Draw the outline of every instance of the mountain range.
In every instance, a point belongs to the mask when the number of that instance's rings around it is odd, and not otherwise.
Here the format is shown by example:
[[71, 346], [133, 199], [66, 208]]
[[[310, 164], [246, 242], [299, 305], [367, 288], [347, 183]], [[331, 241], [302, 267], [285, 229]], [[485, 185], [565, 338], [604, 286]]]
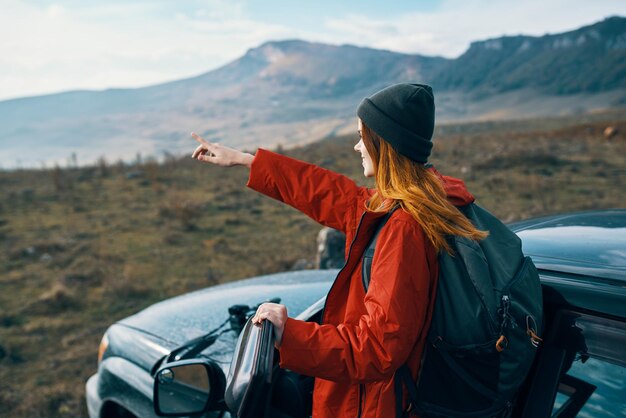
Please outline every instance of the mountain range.
[[194, 77], [141, 88], [94, 91], [70, 91], [56, 94], [0, 101], [0, 165], [5, 168], [64, 162], [70, 154], [76, 153], [79, 163], [91, 163], [100, 157], [129, 160], [137, 154], [157, 156], [191, 151], [195, 146], [188, 133], [193, 130], [213, 141], [222, 141], [232, 146], [252, 149], [261, 146], [290, 145], [304, 143], [356, 130], [355, 109], [362, 98], [394, 82], [417, 82], [431, 84], [435, 90], [438, 122], [518, 118], [581, 113], [626, 105], [626, 17], [612, 17], [570, 32], [540, 36], [509, 36], [473, 42], [466, 52], [454, 59], [407, 54], [346, 45], [339, 46], [293, 40], [267, 42], [249, 50], [240, 58], [222, 67]]

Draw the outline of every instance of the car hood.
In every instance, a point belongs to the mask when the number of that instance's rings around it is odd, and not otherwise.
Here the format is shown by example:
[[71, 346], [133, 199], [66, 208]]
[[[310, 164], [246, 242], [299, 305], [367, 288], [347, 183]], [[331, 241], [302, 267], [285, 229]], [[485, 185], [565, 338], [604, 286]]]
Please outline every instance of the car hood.
[[[234, 304], [255, 305], [273, 298], [279, 297], [288, 310], [289, 315], [295, 317], [327, 293], [337, 273], [337, 270], [305, 270], [268, 275], [224, 284], [207, 288], [162, 301], [120, 321], [122, 325], [156, 336], [172, 344], [179, 345], [208, 332], [219, 326], [229, 317], [228, 308]], [[226, 333], [220, 340], [237, 339], [235, 333]]]

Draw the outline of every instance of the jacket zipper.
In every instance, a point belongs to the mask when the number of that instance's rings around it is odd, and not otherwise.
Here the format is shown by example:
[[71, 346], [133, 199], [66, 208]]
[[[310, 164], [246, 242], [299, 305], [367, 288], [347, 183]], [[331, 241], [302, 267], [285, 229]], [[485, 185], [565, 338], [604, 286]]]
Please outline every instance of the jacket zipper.
[[365, 388], [363, 384], [359, 384], [359, 400], [358, 413], [357, 418], [361, 418], [363, 412], [363, 408], [362, 406], [365, 400]]
[[353, 239], [349, 247], [348, 256], [344, 265], [340, 270], [328, 293], [324, 305], [320, 319], [320, 323], [323, 324], [327, 301], [328, 301], [328, 295], [330, 295], [337, 281], [337, 279], [341, 274], [350, 261], [350, 257], [352, 253], [352, 248], [358, 236], [361, 225], [367, 211], [364, 211], [360, 219]]
[[[344, 265], [340, 270], [328, 293], [330, 296], [338, 278], [349, 263], [352, 254], [352, 250], [353, 246], [356, 241], [363, 220], [367, 212], [368, 211], [364, 211], [360, 219], [356, 229], [354, 237], [350, 244], [348, 252], [348, 256]], [[359, 384], [359, 400], [358, 413], [357, 417], [361, 418], [362, 412], [362, 403], [364, 399], [364, 389], [363, 384]], [[320, 319], [321, 324], [325, 323], [324, 322], [324, 318], [328, 296], [324, 303], [324, 305]]]

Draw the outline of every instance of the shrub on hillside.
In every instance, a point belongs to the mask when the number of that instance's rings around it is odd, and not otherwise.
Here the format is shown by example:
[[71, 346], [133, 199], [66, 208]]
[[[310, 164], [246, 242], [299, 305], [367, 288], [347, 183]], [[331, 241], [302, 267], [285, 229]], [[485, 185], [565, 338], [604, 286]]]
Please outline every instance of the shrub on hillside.
[[195, 229], [195, 222], [202, 214], [204, 205], [187, 199], [178, 199], [174, 198], [159, 208], [159, 216], [163, 218], [177, 221], [186, 230], [191, 230]]

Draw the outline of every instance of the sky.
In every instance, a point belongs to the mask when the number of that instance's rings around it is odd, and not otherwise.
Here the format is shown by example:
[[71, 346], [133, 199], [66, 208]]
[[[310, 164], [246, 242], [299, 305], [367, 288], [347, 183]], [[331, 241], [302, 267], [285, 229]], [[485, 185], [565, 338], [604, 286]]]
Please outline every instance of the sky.
[[140, 87], [193, 76], [212, 70], [240, 57], [248, 50], [268, 41], [294, 38], [337, 45], [350, 44], [414, 54], [435, 55], [454, 58], [462, 54], [473, 41], [508, 35], [522, 34], [535, 36], [566, 31], [596, 22], [613, 15], [626, 16], [626, 0], [398, 0], [394, 1], [342, 0], [291, 1], [283, 0], [65, 0], [52, 1], [34, 0], [0, 0], [0, 100], [80, 89], [99, 90], [109, 88]]

